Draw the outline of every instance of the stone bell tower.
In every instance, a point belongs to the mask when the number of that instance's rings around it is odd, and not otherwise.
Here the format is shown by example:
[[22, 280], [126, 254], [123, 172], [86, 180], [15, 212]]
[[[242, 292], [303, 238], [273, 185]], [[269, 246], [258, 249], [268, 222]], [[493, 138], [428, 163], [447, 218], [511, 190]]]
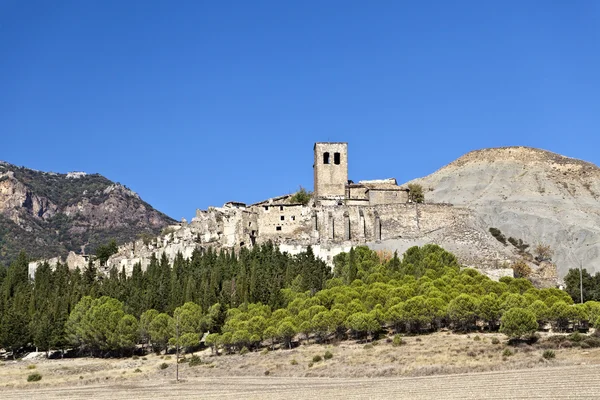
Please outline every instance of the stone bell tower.
[[315, 199], [343, 199], [346, 195], [346, 186], [348, 182], [348, 163], [347, 142], [319, 142], [314, 144], [314, 195]]

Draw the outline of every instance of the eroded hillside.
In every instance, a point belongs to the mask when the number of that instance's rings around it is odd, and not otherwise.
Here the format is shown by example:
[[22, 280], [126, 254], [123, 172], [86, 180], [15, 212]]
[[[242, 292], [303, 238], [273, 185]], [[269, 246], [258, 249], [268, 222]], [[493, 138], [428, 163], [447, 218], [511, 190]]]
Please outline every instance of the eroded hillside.
[[523, 147], [507, 147], [473, 151], [426, 177], [412, 181], [423, 186], [427, 201], [450, 203], [473, 210], [480, 221], [484, 230], [495, 226], [507, 237], [521, 239], [532, 246], [541, 243], [549, 244], [555, 252], [554, 259], [562, 276], [571, 268], [579, 267], [579, 260], [587, 270], [598, 270], [600, 230], [600, 169], [593, 164], [542, 150]]

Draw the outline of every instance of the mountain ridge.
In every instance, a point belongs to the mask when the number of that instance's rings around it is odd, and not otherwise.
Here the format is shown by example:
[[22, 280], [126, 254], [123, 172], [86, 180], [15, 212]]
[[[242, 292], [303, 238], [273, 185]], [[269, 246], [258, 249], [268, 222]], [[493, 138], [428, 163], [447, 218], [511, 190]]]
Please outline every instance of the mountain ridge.
[[157, 234], [165, 227], [173, 223], [173, 219], [158, 211], [125, 186], [114, 182], [99, 174], [89, 174], [81, 172], [58, 173], [38, 171], [0, 161], [0, 262], [9, 263], [20, 250], [25, 250], [31, 257], [38, 258], [64, 256], [70, 251], [91, 253], [96, 247], [113, 238], [119, 243], [135, 240], [140, 233]]

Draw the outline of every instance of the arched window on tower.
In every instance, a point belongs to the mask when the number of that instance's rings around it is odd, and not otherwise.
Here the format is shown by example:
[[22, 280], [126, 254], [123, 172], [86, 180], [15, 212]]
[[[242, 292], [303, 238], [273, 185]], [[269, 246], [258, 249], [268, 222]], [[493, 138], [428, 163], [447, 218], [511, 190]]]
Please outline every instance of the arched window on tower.
[[338, 152], [334, 153], [334, 163], [335, 165], [339, 165], [340, 163], [340, 154], [341, 153]]
[[329, 152], [325, 152], [323, 155], [323, 164], [329, 164], [329, 160], [330, 156]]

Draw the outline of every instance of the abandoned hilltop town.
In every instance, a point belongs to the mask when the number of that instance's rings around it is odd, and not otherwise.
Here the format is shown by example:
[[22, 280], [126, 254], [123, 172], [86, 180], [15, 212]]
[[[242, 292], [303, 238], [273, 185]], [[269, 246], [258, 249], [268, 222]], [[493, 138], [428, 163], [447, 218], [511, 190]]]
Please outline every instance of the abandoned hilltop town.
[[[471, 215], [469, 211], [446, 204], [417, 203], [412, 201], [408, 187], [399, 186], [394, 178], [375, 180], [363, 180], [356, 182], [348, 179], [348, 144], [343, 142], [319, 142], [314, 144], [314, 192], [308, 201], [296, 202], [294, 194], [275, 197], [250, 205], [236, 201], [227, 202], [221, 207], [210, 207], [206, 210], [197, 210], [195, 218], [166, 228], [161, 236], [152, 240], [139, 240], [120, 246], [118, 253], [112, 256], [103, 267], [106, 271], [114, 266], [130, 273], [136, 263], [141, 263], [143, 270], [147, 267], [153, 254], [159, 256], [164, 253], [172, 262], [179, 252], [185, 257], [190, 257], [195, 249], [205, 249], [209, 247], [237, 251], [241, 248], [255, 246], [269, 241], [279, 246], [280, 250], [293, 254], [301, 253], [311, 246], [316, 255], [332, 266], [334, 256], [358, 245], [368, 245], [373, 248], [399, 249], [398, 244], [404, 243], [404, 248], [432, 240], [428, 234], [450, 227], [455, 227]], [[87, 264], [88, 258], [71, 252], [66, 261], [71, 268], [83, 267]], [[37, 263], [33, 262], [30, 266], [30, 274], [34, 273]]]

